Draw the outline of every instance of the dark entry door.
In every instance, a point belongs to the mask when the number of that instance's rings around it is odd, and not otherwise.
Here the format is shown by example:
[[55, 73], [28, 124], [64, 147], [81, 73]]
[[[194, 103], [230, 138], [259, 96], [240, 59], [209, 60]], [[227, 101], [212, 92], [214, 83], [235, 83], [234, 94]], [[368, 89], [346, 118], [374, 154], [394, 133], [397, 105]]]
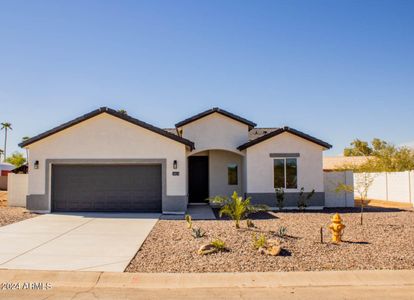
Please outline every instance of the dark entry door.
[[208, 164], [208, 156], [193, 156], [188, 158], [189, 160], [189, 203], [205, 203], [205, 199], [209, 197], [209, 182], [208, 177], [209, 179]]
[[76, 211], [123, 212], [160, 212], [162, 195], [161, 170], [161, 165], [52, 165], [52, 207], [53, 211], [65, 212]]

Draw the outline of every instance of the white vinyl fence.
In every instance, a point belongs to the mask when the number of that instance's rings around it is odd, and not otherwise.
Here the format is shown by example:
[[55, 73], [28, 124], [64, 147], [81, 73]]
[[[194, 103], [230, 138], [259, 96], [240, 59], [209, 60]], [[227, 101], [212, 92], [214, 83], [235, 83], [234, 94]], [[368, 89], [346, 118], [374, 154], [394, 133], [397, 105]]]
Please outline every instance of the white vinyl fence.
[[9, 173], [8, 176], [8, 206], [13, 206], [26, 207], [26, 198], [28, 191], [28, 175], [26, 174], [17, 174]]
[[346, 192], [342, 191], [340, 192], [336, 192], [336, 189], [340, 183], [348, 185], [353, 186], [353, 171], [339, 171], [337, 172], [324, 172], [324, 177], [325, 199], [325, 207], [354, 207], [354, 196], [353, 192]]
[[[374, 173], [370, 173], [373, 180], [373, 182], [368, 191], [367, 198], [371, 200], [377, 200], [397, 202], [414, 204], [414, 171], [405, 171], [407, 172]], [[354, 179], [356, 183], [360, 177], [364, 175], [363, 174], [354, 173]], [[359, 198], [358, 193], [355, 193], [355, 198]]]

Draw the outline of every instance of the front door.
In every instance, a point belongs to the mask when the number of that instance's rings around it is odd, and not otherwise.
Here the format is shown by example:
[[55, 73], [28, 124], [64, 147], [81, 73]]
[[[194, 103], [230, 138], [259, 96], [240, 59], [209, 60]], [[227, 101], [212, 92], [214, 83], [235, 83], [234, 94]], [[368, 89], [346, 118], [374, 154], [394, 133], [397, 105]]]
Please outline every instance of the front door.
[[206, 203], [206, 200], [209, 196], [209, 182], [208, 177], [209, 179], [208, 164], [208, 156], [192, 156], [188, 158], [189, 166], [189, 203]]

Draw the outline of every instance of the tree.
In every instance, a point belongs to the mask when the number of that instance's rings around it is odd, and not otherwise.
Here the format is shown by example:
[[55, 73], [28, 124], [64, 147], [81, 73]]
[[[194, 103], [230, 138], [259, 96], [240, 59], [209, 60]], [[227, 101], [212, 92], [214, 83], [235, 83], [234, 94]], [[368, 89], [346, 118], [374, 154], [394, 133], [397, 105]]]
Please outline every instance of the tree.
[[5, 160], [7, 162], [12, 164], [17, 167], [19, 167], [26, 163], [26, 158], [24, 157], [22, 153], [16, 151], [9, 157]]
[[12, 124], [7, 122], [3, 122], [2, 124], [1, 122], [1, 130], [5, 130], [5, 138], [4, 142], [3, 157], [6, 158], [7, 154], [7, 140], [8, 130], [12, 130]]
[[360, 156], [362, 155], [367, 156], [372, 154], [372, 149], [367, 142], [357, 139], [356, 139], [352, 142], [351, 143], [351, 147], [345, 148], [343, 152], [344, 156]]
[[0, 151], [0, 163], [2, 160], [2, 156], [4, 153], [4, 152], [1, 148]]
[[351, 169], [358, 175], [353, 177], [357, 179], [356, 180], [353, 185], [347, 185], [343, 183], [338, 184], [335, 190], [337, 193], [342, 192], [348, 192], [357, 193], [361, 202], [360, 221], [360, 225], [363, 225], [363, 219], [364, 207], [368, 196], [368, 192], [374, 181], [376, 174], [369, 171], [372, 167], [371, 166], [373, 160], [368, 158], [366, 164], [349, 166], [348, 165], [347, 169]]
[[127, 115], [127, 111], [123, 109], [119, 109], [118, 112], [122, 114]]
[[[344, 149], [344, 156], [366, 156], [366, 162], [359, 166], [367, 172], [398, 172], [410, 170], [414, 170], [414, 151], [406, 147], [397, 147], [392, 144], [378, 138], [374, 138], [371, 143], [372, 147], [366, 142], [357, 139], [350, 144], [354, 146], [352, 147]], [[341, 168], [351, 169], [357, 172], [359, 168], [355, 169], [348, 165]]]
[[[29, 160], [29, 155], [27, 147], [25, 150], [26, 152], [26, 162], [30, 161]], [[22, 142], [24, 142], [28, 140], [29, 139], [31, 138], [27, 136], [25, 136], [22, 138]]]

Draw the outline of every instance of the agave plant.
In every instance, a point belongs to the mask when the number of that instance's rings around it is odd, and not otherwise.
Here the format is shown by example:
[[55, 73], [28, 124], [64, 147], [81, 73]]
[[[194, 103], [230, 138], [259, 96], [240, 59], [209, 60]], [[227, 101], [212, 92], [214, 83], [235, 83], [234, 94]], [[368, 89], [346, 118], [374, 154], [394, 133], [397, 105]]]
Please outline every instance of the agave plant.
[[282, 238], [283, 238], [287, 235], [287, 231], [288, 231], [287, 227], [283, 226], [280, 226], [277, 231], [277, 235]]
[[201, 238], [204, 237], [206, 232], [200, 228], [192, 228], [192, 236], [197, 239], [197, 238]]
[[220, 204], [222, 206], [219, 212], [219, 216], [226, 215], [236, 222], [235, 223], [236, 228], [240, 228], [240, 221], [247, 218], [249, 214], [261, 211], [266, 211], [270, 209], [264, 205], [252, 205], [250, 202], [251, 198], [249, 197], [243, 200], [243, 197], [239, 197], [236, 191], [235, 191], [230, 199], [226, 197], [216, 197], [211, 199], [212, 202]]

